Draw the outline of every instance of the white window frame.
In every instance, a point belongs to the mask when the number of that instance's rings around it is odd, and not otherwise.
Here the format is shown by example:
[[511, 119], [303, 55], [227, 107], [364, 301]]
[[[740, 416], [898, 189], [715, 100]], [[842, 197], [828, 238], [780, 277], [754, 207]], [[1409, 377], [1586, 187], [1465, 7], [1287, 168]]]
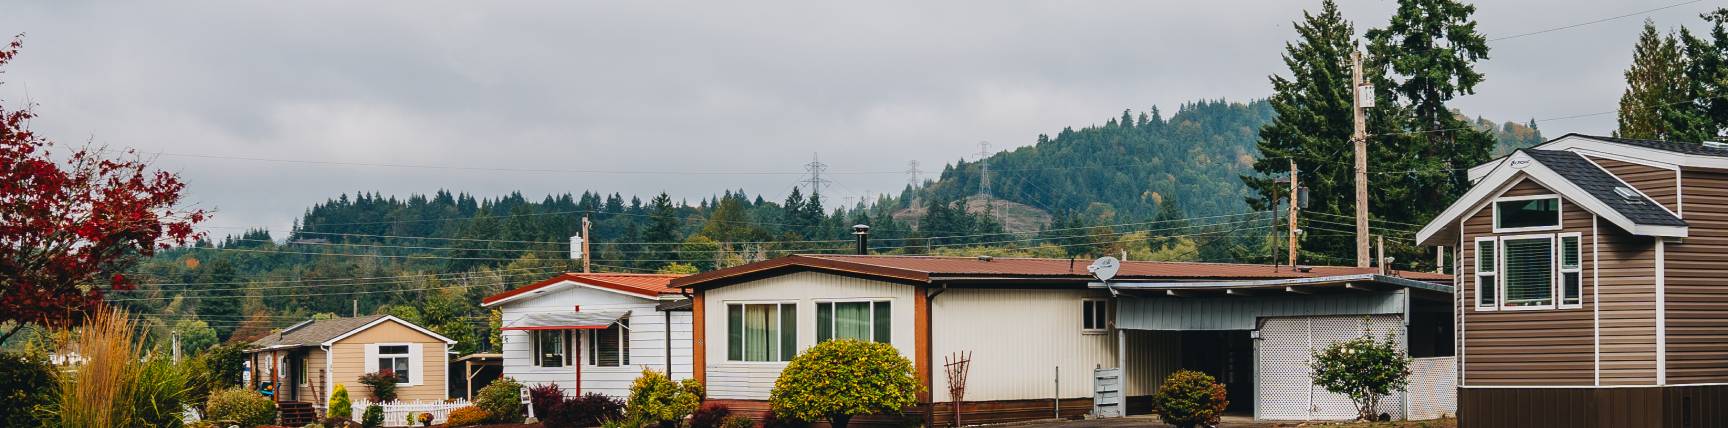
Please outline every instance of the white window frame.
[[[1497, 303], [1499, 309], [1509, 311], [1552, 310], [1558, 308], [1560, 286], [1559, 271], [1558, 248], [1560, 244], [1557, 234], [1551, 233], [1544, 234], [1531, 234], [1500, 236], [1496, 246], [1496, 266], [1498, 294]], [[1507, 288], [1505, 281], [1505, 263], [1506, 257], [1505, 242], [1511, 240], [1533, 240], [1536, 239], [1548, 239], [1550, 243], [1551, 260], [1550, 267], [1550, 303], [1543, 305], [1508, 305]]]
[[[529, 330], [531, 346], [531, 362], [533, 367], [550, 368], [560, 368], [573, 366], [571, 354], [579, 351], [571, 342], [580, 338], [569, 330], [557, 329], [544, 329], [542, 330]], [[542, 333], [558, 335], [561, 342], [558, 351], [561, 358], [558, 366], [550, 366], [544, 365], [543, 357], [544, 341], [541, 337]]]
[[[820, 323], [820, 304], [830, 304], [831, 311], [835, 303], [870, 303], [870, 318], [869, 322], [871, 334], [870, 343], [892, 343], [893, 336], [892, 329], [894, 324], [892, 312], [889, 313], [890, 333], [889, 342], [878, 342], [875, 337], [875, 313], [875, 304], [879, 302], [888, 303], [891, 309], [897, 306], [892, 298], [853, 298], [849, 299], [827, 299], [814, 301], [815, 307], [812, 313], [812, 319]], [[836, 317], [831, 312], [829, 323], [830, 340], [834, 339]], [[818, 330], [811, 332], [819, 336], [820, 330], [817, 324]], [[822, 339], [817, 336], [817, 343], [821, 343]]]
[[[1504, 299], [1500, 291], [1499, 272], [1499, 266], [1501, 258], [1498, 237], [1494, 236], [1476, 237], [1472, 261], [1475, 280], [1475, 306], [1477, 311], [1493, 311], [1498, 310], [1501, 303]], [[1488, 260], [1490, 266], [1492, 270], [1485, 272], [1481, 270], [1481, 259], [1483, 245], [1493, 249], [1494, 253], [1492, 259]], [[1484, 289], [1492, 289], [1496, 297], [1493, 303], [1484, 303]]]
[[[392, 358], [390, 359], [401, 358], [407, 360], [408, 364], [408, 382], [399, 382], [404, 378], [393, 364], [389, 368], [395, 374], [397, 374], [397, 386], [409, 386], [413, 385], [413, 368], [416, 363], [412, 357], [413, 353], [412, 347], [417, 345], [413, 343], [376, 343], [372, 345], [377, 349], [375, 357], [377, 359]], [[383, 352], [384, 347], [400, 346], [404, 347], [404, 353], [400, 354], [392, 353], [387, 354]], [[378, 371], [386, 369], [381, 364]]]
[[[1080, 303], [1081, 325], [1080, 333], [1087, 334], [1106, 334], [1109, 330], [1109, 305], [1107, 299], [1095, 298], [1083, 298]], [[1086, 328], [1086, 306], [1089, 304], [1096, 304], [1102, 311], [1096, 315], [1099, 315], [1100, 328]]]
[[[1558, 230], [1562, 229], [1564, 223], [1565, 203], [1559, 195], [1553, 194], [1545, 194], [1543, 195], [1517, 196], [1500, 197], [1493, 199], [1490, 204], [1492, 212], [1491, 225], [1493, 233], [1511, 233]], [[1556, 223], [1551, 226], [1538, 226], [1507, 228], [1500, 227], [1500, 215], [1499, 205], [1503, 202], [1512, 202], [1534, 200], [1541, 199], [1556, 199]]]
[[[774, 305], [774, 316], [771, 324], [778, 332], [773, 335], [777, 341], [784, 333], [777, 330], [784, 324], [782, 305], [794, 305], [798, 313], [806, 312], [798, 300], [744, 300], [742, 301], [723, 301], [721, 307], [726, 309], [722, 312], [722, 319], [725, 320], [723, 334], [730, 335], [730, 307], [736, 305], [742, 306], [755, 305]], [[791, 360], [780, 360], [784, 353], [778, 352], [784, 344], [770, 348], [769, 353], [773, 360], [767, 361], [750, 361], [742, 359], [735, 360], [730, 357], [730, 338], [727, 336], [723, 349], [727, 351], [723, 357], [726, 364], [767, 365], [786, 365]], [[793, 346], [797, 348], [798, 336], [802, 332], [795, 332]], [[800, 327], [798, 320], [794, 320], [794, 327]], [[794, 356], [801, 353], [800, 349], [794, 352]], [[811, 309], [811, 317], [815, 316]], [[748, 334], [743, 338], [748, 340]], [[747, 345], [741, 344], [743, 346], [747, 349]]]
[[[1583, 240], [1581, 232], [1556, 233], [1555, 244], [1556, 260], [1555, 258], [1556, 303], [1560, 309], [1575, 309], [1583, 307], [1584, 293], [1585, 284], [1582, 267], [1584, 263], [1582, 255]], [[1577, 303], [1566, 303], [1564, 275], [1568, 273], [1576, 274], [1579, 279], [1579, 294]], [[1577, 266], [1570, 268], [1565, 267], [1563, 256], [1565, 251], [1564, 242], [1566, 238], [1575, 238], [1578, 244], [1575, 250], [1574, 259], [1578, 261]]]

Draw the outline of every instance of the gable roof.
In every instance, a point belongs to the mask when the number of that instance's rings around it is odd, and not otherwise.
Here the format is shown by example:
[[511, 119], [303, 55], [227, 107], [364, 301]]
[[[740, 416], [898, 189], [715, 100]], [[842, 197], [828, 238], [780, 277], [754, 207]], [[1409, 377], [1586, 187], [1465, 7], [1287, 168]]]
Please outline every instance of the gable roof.
[[533, 293], [559, 284], [570, 283], [622, 293], [648, 299], [654, 299], [661, 295], [680, 294], [680, 290], [669, 286], [671, 281], [685, 275], [679, 274], [587, 273], [563, 273], [553, 277], [521, 287], [492, 295], [482, 299], [482, 306], [491, 306], [510, 301], [534, 298], [538, 293]]
[[[1697, 143], [1636, 139], [1568, 133], [1530, 148], [1536, 150], [1570, 151], [1593, 157], [1608, 158], [1672, 170], [1689, 167], [1728, 169], [1728, 148], [1713, 147], [1702, 143]], [[1504, 162], [1508, 155], [1470, 168], [1467, 175], [1472, 182], [1478, 181]]]
[[[1591, 212], [1634, 234], [1650, 236], [1683, 237], [1687, 236], [1687, 223], [1678, 216], [1616, 176], [1576, 152], [1555, 150], [1519, 149], [1499, 161], [1468, 191], [1417, 233], [1418, 244], [1427, 244], [1442, 232], [1452, 229], [1460, 218], [1476, 212], [1475, 208], [1501, 193], [1506, 186], [1521, 178], [1531, 179]], [[1616, 187], [1630, 190], [1630, 196], [1621, 196]]]
[[1693, 143], [1670, 141], [1638, 139], [1604, 136], [1596, 136], [1574, 133], [1570, 133], [1560, 138], [1574, 136], [1613, 143], [1689, 155], [1728, 158], [1728, 148], [1720, 148], [1708, 146], [1701, 143]]
[[[1088, 283], [1095, 280], [1087, 270], [1091, 260], [1043, 258], [985, 258], [974, 257], [800, 254], [687, 276], [672, 281], [672, 286], [682, 288], [723, 285], [786, 271], [809, 270], [871, 277], [899, 282], [927, 284], [942, 281], [1002, 281], [1025, 280]], [[1300, 273], [1287, 266], [1248, 264], [1182, 262], [1124, 261], [1114, 280], [1123, 281], [1131, 280], [1282, 279], [1369, 273], [1378, 273], [1378, 268], [1317, 266]], [[1400, 272], [1407, 277], [1428, 281], [1451, 281], [1451, 275], [1414, 272]]]
[[448, 343], [455, 343], [455, 341], [393, 316], [380, 314], [357, 317], [338, 318], [314, 321], [309, 320], [270, 334], [248, 344], [247, 350], [259, 350], [317, 346], [327, 344], [367, 329], [382, 322], [394, 321]]

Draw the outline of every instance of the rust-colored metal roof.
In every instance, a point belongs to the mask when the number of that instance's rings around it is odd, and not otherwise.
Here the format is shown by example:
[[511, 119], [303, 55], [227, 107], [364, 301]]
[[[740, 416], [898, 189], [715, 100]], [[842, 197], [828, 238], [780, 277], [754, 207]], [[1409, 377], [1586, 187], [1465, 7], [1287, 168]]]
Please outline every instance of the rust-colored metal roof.
[[[683, 277], [670, 282], [673, 287], [688, 287], [737, 279], [780, 269], [808, 269], [877, 277], [908, 282], [928, 283], [942, 280], [1043, 279], [1074, 281], [1091, 281], [1092, 277], [1086, 268], [1092, 261], [1082, 259], [945, 257], [941, 256], [819, 255], [796, 255]], [[1116, 279], [1123, 280], [1286, 279], [1379, 273], [1377, 268], [1314, 266], [1301, 273], [1290, 267], [1255, 264], [1185, 262], [1123, 261]], [[1451, 282], [1452, 275], [1421, 272], [1393, 272], [1392, 275], [1418, 280]]]
[[685, 276], [681, 274], [642, 274], [620, 273], [562, 273], [554, 277], [487, 297], [482, 300], [482, 305], [486, 305], [556, 284], [567, 281], [643, 295], [654, 296], [665, 294], [679, 294], [680, 290], [671, 286], [670, 281]]

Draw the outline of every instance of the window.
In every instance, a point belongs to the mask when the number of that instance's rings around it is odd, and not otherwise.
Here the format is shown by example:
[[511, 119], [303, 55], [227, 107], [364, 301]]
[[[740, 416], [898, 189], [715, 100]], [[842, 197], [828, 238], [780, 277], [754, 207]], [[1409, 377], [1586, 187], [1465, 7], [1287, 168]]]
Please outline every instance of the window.
[[411, 383], [411, 359], [408, 345], [382, 345], [377, 347], [378, 365], [379, 370], [392, 370], [397, 379], [397, 383]]
[[1576, 234], [1561, 235], [1559, 272], [1561, 277], [1561, 299], [1560, 306], [1565, 307], [1580, 307], [1582, 301], [1581, 254], [1580, 235]]
[[1494, 205], [1494, 228], [1496, 232], [1527, 231], [1559, 228], [1560, 224], [1560, 198], [1552, 196], [1529, 198], [1524, 197], [1504, 198], [1496, 201]]
[[1496, 278], [1497, 271], [1496, 254], [1496, 240], [1492, 237], [1476, 239], [1476, 288], [1477, 306], [1491, 308], [1498, 306], [1498, 288]]
[[860, 301], [856, 302], [820, 302], [816, 303], [817, 319], [817, 343], [835, 339], [850, 339], [883, 343], [891, 343], [891, 330], [892, 322], [891, 301]]
[[589, 365], [605, 367], [621, 367], [629, 365], [629, 318], [623, 318], [601, 330], [595, 330], [589, 333]]
[[796, 338], [796, 305], [791, 303], [767, 303], [763, 304], [727, 304], [728, 334], [728, 361], [773, 362], [790, 361], [797, 351]]
[[570, 363], [570, 357], [571, 333], [566, 330], [535, 330], [533, 336], [535, 349], [534, 354], [534, 361], [536, 366], [545, 367], [562, 367]]
[[1107, 331], [1107, 301], [1102, 299], [1082, 299], [1082, 332], [1095, 333]]
[[1546, 306], [1554, 304], [1554, 290], [1555, 282], [1554, 261], [1555, 257], [1554, 240], [1552, 234], [1533, 237], [1501, 238], [1501, 279], [1504, 289], [1504, 307]]
[[308, 365], [307, 358], [304, 357], [297, 359], [294, 365], [294, 378], [297, 385], [305, 386], [309, 385], [308, 381], [307, 370]]

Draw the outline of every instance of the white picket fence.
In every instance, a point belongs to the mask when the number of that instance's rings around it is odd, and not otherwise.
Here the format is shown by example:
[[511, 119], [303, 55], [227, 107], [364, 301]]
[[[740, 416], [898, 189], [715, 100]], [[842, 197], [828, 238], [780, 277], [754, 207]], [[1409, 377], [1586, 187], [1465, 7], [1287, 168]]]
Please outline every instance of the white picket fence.
[[[383, 425], [387, 427], [401, 427], [410, 426], [406, 418], [410, 413], [431, 413], [433, 417], [433, 424], [441, 424], [447, 421], [450, 411], [457, 408], [469, 406], [469, 401], [459, 399], [450, 402], [418, 400], [412, 401], [399, 401], [379, 403], [383, 410]], [[353, 416], [357, 419], [363, 417], [366, 408], [373, 403], [366, 400], [353, 401]], [[415, 426], [419, 426], [416, 422]]]

